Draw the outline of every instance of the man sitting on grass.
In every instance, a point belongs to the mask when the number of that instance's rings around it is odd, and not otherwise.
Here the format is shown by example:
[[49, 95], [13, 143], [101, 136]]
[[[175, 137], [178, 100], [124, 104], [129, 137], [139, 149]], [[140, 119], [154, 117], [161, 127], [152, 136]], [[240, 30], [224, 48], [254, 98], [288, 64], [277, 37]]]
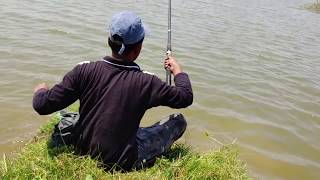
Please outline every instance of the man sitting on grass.
[[147, 109], [158, 106], [168, 106], [172, 108], [185, 108], [193, 103], [193, 94], [190, 81], [187, 74], [182, 71], [180, 66], [173, 57], [166, 58], [164, 63], [171, 71], [174, 76], [175, 86], [169, 86], [154, 75], [144, 73], [134, 61], [139, 55], [145, 35], [145, 30], [140, 18], [134, 13], [126, 11], [114, 15], [111, 22], [108, 42], [113, 54], [95, 62], [82, 63], [66, 74], [61, 82], [49, 89], [46, 84], [42, 83], [35, 87], [33, 101], [33, 108], [41, 115], [49, 114], [65, 108], [77, 100], [80, 99], [79, 119], [72, 131], [75, 137], [72, 143], [80, 154], [88, 154], [94, 158], [99, 158], [107, 168], [117, 166], [124, 170], [140, 169], [146, 166], [158, 156], [169, 150], [174, 141], [181, 137], [186, 128], [186, 122], [182, 114], [174, 114], [150, 127], [139, 128], [140, 121]]

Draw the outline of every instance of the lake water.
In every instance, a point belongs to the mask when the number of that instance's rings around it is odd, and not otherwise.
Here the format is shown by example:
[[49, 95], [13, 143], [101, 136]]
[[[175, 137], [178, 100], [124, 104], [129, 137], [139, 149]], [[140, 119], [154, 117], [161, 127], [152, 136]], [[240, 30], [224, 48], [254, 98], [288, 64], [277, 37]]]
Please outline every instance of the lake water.
[[[201, 153], [219, 146], [204, 134], [209, 133], [212, 137], [224, 143], [232, 143], [235, 139], [240, 151], [241, 159], [246, 162], [252, 176], [261, 179], [320, 179], [320, 22], [320, 14], [310, 12], [300, 8], [313, 0], [222, 0], [218, 1], [206, 0], [173, 0], [172, 5], [172, 37], [174, 54], [192, 80], [194, 92], [194, 105], [181, 111], [185, 114], [189, 124], [186, 134], [181, 140]], [[110, 52], [106, 45], [108, 32], [107, 25], [110, 21], [111, 15], [122, 10], [130, 9], [138, 13], [149, 27], [152, 32], [145, 40], [141, 56], [137, 62], [146, 70], [152, 72], [165, 79], [165, 72], [162, 68], [162, 62], [165, 54], [167, 33], [167, 0], [147, 1], [140, 0], [108, 1], [52, 0], [48, 1], [40, 0], [0, 0], [0, 154], [5, 153], [9, 156], [20, 150], [24, 143], [34, 136], [38, 128], [48, 120], [50, 116], [38, 116], [32, 109], [31, 105], [34, 85], [43, 81], [51, 85], [60, 81], [64, 75], [80, 61], [89, 60], [96, 61]], [[147, 112], [141, 125], [149, 125], [172, 112], [178, 111], [167, 108], [157, 108]]]

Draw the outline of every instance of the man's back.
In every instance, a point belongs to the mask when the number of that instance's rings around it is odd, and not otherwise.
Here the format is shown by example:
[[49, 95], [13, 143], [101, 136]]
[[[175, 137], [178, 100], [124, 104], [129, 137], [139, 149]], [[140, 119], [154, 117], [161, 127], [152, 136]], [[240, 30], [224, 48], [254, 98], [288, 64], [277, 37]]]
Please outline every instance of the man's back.
[[[139, 126], [140, 121], [146, 110], [147, 102], [142, 100], [148, 98], [146, 93], [141, 92], [141, 86], [151, 80], [150, 76], [146, 76], [142, 74], [138, 66], [133, 63], [120, 63], [110, 59], [107, 61], [100, 61], [79, 66], [79, 75], [80, 79], [79, 84], [80, 98], [80, 117], [78, 131], [81, 134], [77, 142], [81, 151], [86, 154], [88, 153], [95, 157], [100, 154], [104, 162], [115, 163], [119, 161], [120, 156], [129, 157], [134, 161], [136, 156], [136, 150], [134, 140], [135, 134]], [[129, 148], [123, 154], [125, 147]]]
[[[135, 63], [126, 63], [118, 61], [107, 56], [104, 60], [95, 62], [82, 64], [77, 66], [65, 76], [63, 81], [59, 84], [55, 86], [48, 92], [43, 92], [49, 97], [43, 98], [41, 94], [34, 97], [34, 108], [41, 114], [45, 114], [53, 112], [66, 106], [77, 99], [80, 99], [80, 118], [76, 130], [80, 134], [76, 144], [82, 154], [89, 154], [94, 157], [100, 156], [106, 164], [112, 164], [116, 163], [123, 167], [129, 166], [133, 164], [137, 157], [137, 149], [135, 140], [135, 136], [138, 129], [140, 121], [147, 109], [160, 105], [164, 105], [176, 108], [181, 108], [186, 107], [192, 103], [192, 91], [190, 82], [186, 73], [181, 73], [175, 77], [176, 87], [169, 86], [165, 83], [155, 76], [143, 73]], [[50, 109], [45, 108], [50, 106]]]

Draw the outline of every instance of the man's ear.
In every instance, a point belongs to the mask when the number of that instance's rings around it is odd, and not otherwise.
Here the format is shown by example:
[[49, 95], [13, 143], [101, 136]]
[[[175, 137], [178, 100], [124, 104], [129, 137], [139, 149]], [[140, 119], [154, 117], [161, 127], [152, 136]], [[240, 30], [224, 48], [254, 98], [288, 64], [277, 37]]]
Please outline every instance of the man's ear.
[[142, 47], [142, 43], [141, 43], [137, 45], [132, 49], [132, 52], [131, 50], [127, 57], [131, 60], [129, 61], [134, 61], [139, 55], [141, 51]]
[[134, 49], [134, 53], [136, 54], [134, 54], [136, 57], [140, 54], [142, 46], [140, 45], [136, 46]]

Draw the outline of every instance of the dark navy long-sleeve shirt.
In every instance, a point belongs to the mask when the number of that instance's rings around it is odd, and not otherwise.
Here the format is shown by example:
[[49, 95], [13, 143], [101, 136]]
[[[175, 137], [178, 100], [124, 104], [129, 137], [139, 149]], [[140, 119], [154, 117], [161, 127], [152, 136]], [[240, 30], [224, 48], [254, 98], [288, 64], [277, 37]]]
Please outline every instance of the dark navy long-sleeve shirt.
[[82, 154], [89, 154], [94, 157], [99, 156], [105, 164], [111, 164], [116, 163], [125, 169], [129, 169], [137, 158], [137, 148], [135, 142], [135, 137], [141, 120], [146, 110], [153, 107], [160, 106], [168, 106], [174, 108], [183, 108], [192, 104], [193, 100], [193, 94], [190, 81], [186, 73], [179, 73], [174, 78], [175, 86], [170, 86], [155, 76], [142, 72], [137, 64], [121, 62], [106, 56], [103, 60], [95, 62], [85, 63], [77, 66], [65, 75], [61, 83], [54, 86], [49, 90], [41, 89], [34, 94], [33, 101], [33, 107], [41, 115], [49, 114], [62, 109], [68, 106], [79, 99], [80, 101], [80, 118], [76, 128], [79, 135], [76, 143]]

